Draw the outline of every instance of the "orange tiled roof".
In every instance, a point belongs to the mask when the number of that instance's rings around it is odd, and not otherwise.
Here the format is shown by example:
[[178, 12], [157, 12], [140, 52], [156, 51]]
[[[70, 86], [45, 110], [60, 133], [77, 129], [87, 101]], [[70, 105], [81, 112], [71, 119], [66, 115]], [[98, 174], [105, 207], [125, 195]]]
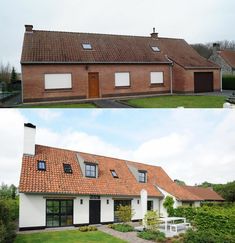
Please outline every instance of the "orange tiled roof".
[[224, 201], [224, 199], [217, 193], [212, 189], [210, 188], [206, 188], [194, 186], [181, 186], [185, 189], [201, 198], [202, 200], [209, 201]]
[[219, 51], [218, 53], [229, 65], [233, 68], [235, 68], [235, 50], [221, 50], [223, 51]]
[[[180, 65], [191, 68], [219, 68], [217, 65], [207, 60], [198, 54], [187, 42], [182, 39], [164, 38], [157, 38], [137, 36], [114, 35], [102, 34], [80, 33], [69, 32], [49, 31], [34, 30], [30, 33], [26, 32], [24, 37], [24, 41], [21, 62], [22, 64], [33, 63], [105, 63], [170, 63], [166, 56], [170, 57], [174, 61]], [[84, 50], [82, 46], [83, 43], [90, 43], [92, 46], [92, 50]], [[151, 48], [151, 46], [156, 46], [160, 48], [161, 52], [154, 52]]]
[[[176, 184], [169, 177], [161, 167], [154, 166], [128, 161], [103, 156], [95, 155], [68, 150], [36, 145], [36, 156], [23, 156], [23, 160], [21, 172], [19, 191], [26, 193], [56, 193], [60, 194], [107, 195], [134, 196], [140, 195], [140, 192], [143, 188], [147, 190], [149, 196], [158, 197], [163, 197], [162, 193], [157, 189], [156, 185], [173, 195], [180, 200], [199, 200], [199, 198]], [[98, 178], [87, 178], [83, 176], [77, 157], [77, 153], [85, 160], [90, 161], [94, 161], [98, 163], [99, 174]], [[128, 164], [140, 170], [147, 170], [147, 183], [139, 183], [129, 169]], [[46, 171], [37, 171], [37, 160], [46, 160]], [[73, 174], [66, 174], [63, 170], [63, 163], [70, 163], [73, 171]], [[112, 177], [110, 170], [115, 170], [119, 178], [117, 179]]]

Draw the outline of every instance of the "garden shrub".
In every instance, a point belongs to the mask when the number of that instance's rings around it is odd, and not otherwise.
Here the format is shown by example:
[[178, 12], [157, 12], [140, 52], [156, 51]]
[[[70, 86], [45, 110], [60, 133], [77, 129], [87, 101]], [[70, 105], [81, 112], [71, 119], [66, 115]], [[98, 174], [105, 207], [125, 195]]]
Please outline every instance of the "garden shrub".
[[148, 231], [138, 232], [137, 236], [140, 238], [147, 240], [152, 240], [160, 242], [162, 242], [166, 240], [165, 235], [163, 232], [158, 231], [154, 231], [146, 230]]
[[197, 230], [199, 231], [188, 230], [185, 235], [184, 238], [184, 242], [187, 243], [234, 243], [235, 241], [234, 237], [227, 235], [222, 234], [217, 231], [213, 230], [202, 230], [204, 231]]
[[117, 231], [124, 232], [130, 232], [134, 231], [134, 227], [131, 226], [127, 224], [113, 224], [112, 226], [112, 230], [113, 229]]
[[174, 199], [172, 197], [168, 196], [166, 196], [166, 197], [163, 204], [164, 208], [167, 210], [168, 216], [172, 216], [174, 213], [174, 209], [173, 207], [174, 203]]
[[225, 75], [227, 76], [223, 76], [223, 82], [222, 80], [223, 84], [222, 82], [223, 89], [228, 90], [235, 90], [235, 76], [231, 75]]
[[229, 207], [213, 206], [207, 207], [209, 206], [204, 206], [202, 207], [193, 208], [189, 207], [180, 207], [176, 209], [174, 209], [174, 216], [177, 216], [184, 217], [188, 220], [194, 225], [198, 232], [209, 232], [212, 230], [217, 233], [221, 235], [223, 235], [227, 237], [232, 236], [235, 238], [235, 207]]
[[119, 205], [117, 209], [117, 216], [119, 220], [125, 224], [131, 221], [132, 217], [134, 216], [134, 212], [131, 206], [127, 205], [125, 206]]
[[13, 215], [11, 211], [11, 206], [8, 205], [7, 200], [0, 200], [0, 242], [3, 243], [9, 243], [13, 242], [15, 237], [16, 237], [15, 229], [16, 227], [14, 223], [13, 222], [14, 217], [11, 215]]
[[93, 226], [83, 226], [79, 228], [79, 231], [84, 232], [93, 231], [97, 231], [97, 227]]
[[147, 211], [147, 213], [145, 215], [143, 220], [144, 226], [146, 226], [148, 230], [152, 231], [157, 230], [158, 227], [160, 223], [159, 218], [158, 212], [156, 211]]

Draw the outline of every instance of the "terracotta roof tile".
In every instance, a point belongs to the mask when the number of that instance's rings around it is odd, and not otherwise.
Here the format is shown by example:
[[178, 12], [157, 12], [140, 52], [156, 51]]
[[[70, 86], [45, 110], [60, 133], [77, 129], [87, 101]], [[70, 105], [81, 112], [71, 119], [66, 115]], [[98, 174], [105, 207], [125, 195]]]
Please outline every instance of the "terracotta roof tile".
[[201, 200], [212, 201], [224, 201], [224, 199], [217, 193], [212, 189], [211, 188], [207, 188], [192, 186], [181, 186], [185, 189], [201, 198]]
[[[157, 189], [156, 185], [182, 200], [198, 200], [198, 197], [173, 182], [161, 167], [154, 166], [102, 156], [95, 155], [73, 151], [36, 145], [36, 156], [23, 156], [19, 190], [26, 193], [58, 193], [62, 194], [109, 195], [135, 196], [140, 195], [140, 192], [143, 188], [147, 190], [149, 196], [162, 197], [162, 193]], [[91, 178], [87, 178], [83, 176], [77, 157], [77, 152], [85, 160], [98, 162], [99, 177], [95, 179]], [[128, 165], [132, 165], [138, 169], [146, 170], [148, 179], [146, 183], [139, 183], [129, 169]], [[37, 160], [46, 160], [46, 171], [37, 171]], [[73, 174], [65, 174], [63, 168], [63, 163], [70, 163], [73, 171]], [[119, 178], [117, 179], [112, 177], [110, 170], [115, 170]]]
[[[201, 67], [218, 68], [218, 66], [207, 60], [202, 57], [182, 39], [158, 38], [133, 36], [98, 34], [82, 33], [65, 32], [45, 31], [35, 30], [31, 33], [25, 32], [21, 62], [22, 64], [29, 63], [170, 63], [166, 56], [167, 54], [172, 60], [185, 67]], [[82, 46], [83, 43], [90, 43], [92, 46], [92, 50], [84, 50]], [[151, 46], [156, 46], [160, 48], [161, 52], [154, 52], [151, 48]]]
[[229, 65], [233, 68], [235, 68], [235, 50], [221, 50], [223, 51], [219, 51], [218, 53]]

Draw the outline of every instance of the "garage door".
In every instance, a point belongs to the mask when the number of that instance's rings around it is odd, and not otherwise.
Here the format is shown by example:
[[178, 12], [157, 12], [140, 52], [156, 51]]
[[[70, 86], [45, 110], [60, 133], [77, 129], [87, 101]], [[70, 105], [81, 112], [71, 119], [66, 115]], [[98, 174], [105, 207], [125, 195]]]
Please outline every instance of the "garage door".
[[194, 91], [195, 93], [206, 92], [213, 92], [213, 72], [195, 72], [194, 75]]

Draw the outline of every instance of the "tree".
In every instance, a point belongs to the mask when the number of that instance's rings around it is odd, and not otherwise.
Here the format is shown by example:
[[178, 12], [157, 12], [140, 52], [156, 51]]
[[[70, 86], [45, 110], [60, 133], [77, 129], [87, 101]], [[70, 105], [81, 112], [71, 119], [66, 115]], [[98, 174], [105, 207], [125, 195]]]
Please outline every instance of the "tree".
[[158, 212], [156, 211], [147, 211], [147, 212], [144, 217], [144, 221], [143, 219], [144, 226], [146, 226], [148, 230], [152, 231], [156, 231], [158, 228], [160, 223], [159, 216]]
[[17, 81], [17, 74], [14, 67], [12, 69], [11, 76], [10, 80], [12, 84], [14, 81]]
[[130, 222], [131, 222], [131, 220], [134, 215], [134, 211], [131, 207], [131, 206], [126, 205], [126, 206], [119, 205], [117, 209], [117, 214], [118, 218], [122, 223], [123, 221], [123, 224]]
[[9, 63], [5, 65], [2, 62], [0, 65], [0, 81], [2, 81], [6, 83], [10, 83], [11, 73], [11, 67]]
[[183, 181], [176, 179], [173, 181], [179, 185], [185, 185], [187, 184]]
[[174, 199], [172, 197], [168, 196], [166, 196], [166, 197], [163, 204], [164, 208], [167, 210], [168, 216], [172, 216], [174, 213], [174, 209], [173, 207], [174, 203]]

